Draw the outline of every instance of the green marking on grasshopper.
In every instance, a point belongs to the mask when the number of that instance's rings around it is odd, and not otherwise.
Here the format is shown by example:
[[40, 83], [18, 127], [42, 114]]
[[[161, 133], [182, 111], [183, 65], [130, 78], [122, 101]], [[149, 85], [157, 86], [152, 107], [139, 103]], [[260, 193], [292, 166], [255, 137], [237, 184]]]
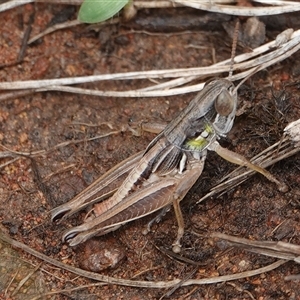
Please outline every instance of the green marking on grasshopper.
[[186, 143], [186, 146], [192, 151], [201, 151], [206, 148], [209, 144], [211, 142], [207, 139], [211, 134], [212, 136], [215, 132], [213, 128], [210, 124], [206, 123], [204, 127], [205, 127], [205, 129], [201, 134], [201, 135], [196, 138], [188, 140]]
[[190, 140], [186, 143], [189, 148], [190, 149], [196, 151], [200, 151], [206, 147], [209, 143], [205, 138], [200, 136], [199, 138], [193, 139]]

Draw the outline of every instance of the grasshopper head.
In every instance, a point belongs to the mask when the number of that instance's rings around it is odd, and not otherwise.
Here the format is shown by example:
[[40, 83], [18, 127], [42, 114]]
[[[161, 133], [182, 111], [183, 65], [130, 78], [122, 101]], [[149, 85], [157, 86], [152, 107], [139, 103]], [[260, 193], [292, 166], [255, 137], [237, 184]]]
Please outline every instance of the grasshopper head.
[[[237, 104], [237, 96], [236, 91], [232, 82], [229, 86], [225, 85], [221, 88], [219, 93], [216, 97], [214, 101], [214, 108], [216, 115], [212, 125], [215, 130], [217, 135], [224, 136], [231, 130], [235, 116]], [[230, 83], [227, 79], [226, 81]]]
[[224, 136], [231, 130], [235, 115], [237, 103], [237, 98], [236, 91], [232, 82], [225, 79], [214, 79], [206, 84], [203, 89], [190, 103], [166, 128], [163, 133], [167, 140], [173, 145], [183, 150], [200, 152], [204, 150], [220, 136]]
[[[215, 79], [215, 80], [208, 82], [200, 93], [197, 100], [197, 110], [193, 111], [191, 109], [191, 115], [189, 125], [186, 131], [186, 138], [183, 144], [183, 149], [195, 151], [202, 151], [208, 147], [212, 143], [221, 136], [224, 136], [231, 130], [235, 116], [237, 103], [237, 98], [236, 91], [232, 82], [224, 79]], [[194, 100], [190, 106], [196, 107]]]
[[221, 116], [227, 117], [232, 113], [235, 108], [235, 102], [236, 102], [229, 91], [226, 89], [224, 89], [216, 98], [216, 99], [214, 102], [214, 107], [217, 113]]

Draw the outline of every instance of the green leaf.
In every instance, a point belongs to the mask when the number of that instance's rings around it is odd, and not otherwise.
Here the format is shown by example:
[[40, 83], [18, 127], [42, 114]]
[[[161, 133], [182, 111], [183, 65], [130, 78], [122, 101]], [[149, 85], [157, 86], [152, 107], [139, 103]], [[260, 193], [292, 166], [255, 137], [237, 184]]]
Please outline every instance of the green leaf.
[[96, 23], [104, 21], [110, 18], [120, 11], [129, 1], [130, 0], [84, 0], [80, 8], [78, 18], [81, 22], [90, 23]]

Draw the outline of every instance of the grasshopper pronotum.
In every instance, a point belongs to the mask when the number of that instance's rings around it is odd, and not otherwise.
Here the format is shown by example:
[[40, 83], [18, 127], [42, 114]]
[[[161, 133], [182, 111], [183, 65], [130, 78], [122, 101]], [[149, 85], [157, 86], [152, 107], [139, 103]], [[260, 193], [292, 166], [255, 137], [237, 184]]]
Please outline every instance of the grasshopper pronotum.
[[[174, 209], [178, 224], [178, 233], [173, 245], [173, 252], [180, 252], [180, 240], [184, 233], [184, 223], [180, 207], [180, 202], [201, 175], [208, 150], [214, 151], [227, 160], [236, 164], [246, 166], [262, 174], [277, 184], [280, 190], [285, 191], [288, 187], [279, 181], [267, 171], [251, 163], [243, 157], [220, 146], [217, 140], [225, 136], [232, 128], [235, 116], [237, 104], [237, 89], [230, 80], [222, 79], [214, 79], [206, 84], [204, 88], [174, 120], [166, 126], [164, 130], [150, 143], [144, 153], [139, 153], [122, 162], [109, 171], [69, 202], [56, 208], [52, 212], [52, 219], [55, 220], [63, 216], [65, 218], [91, 204], [95, 204], [85, 223], [79, 226], [71, 228], [64, 233], [63, 238], [72, 246], [79, 244], [96, 235], [102, 235], [114, 230], [126, 223], [163, 209], [173, 204]], [[116, 190], [114, 184], [117, 178], [128, 175]], [[103, 190], [107, 191], [102, 195], [98, 196]]]

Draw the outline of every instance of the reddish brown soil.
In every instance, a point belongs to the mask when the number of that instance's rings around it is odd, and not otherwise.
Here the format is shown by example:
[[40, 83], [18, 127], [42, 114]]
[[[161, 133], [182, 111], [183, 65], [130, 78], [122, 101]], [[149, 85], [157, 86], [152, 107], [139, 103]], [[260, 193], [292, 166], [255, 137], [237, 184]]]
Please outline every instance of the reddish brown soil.
[[[17, 60], [23, 35], [29, 21], [30, 14], [35, 11], [31, 36], [41, 32], [64, 7], [50, 4], [30, 4], [1, 14], [0, 56], [0, 81], [10, 81], [64, 77], [145, 70], [212, 65], [212, 50], [215, 50], [217, 62], [230, 57], [231, 41], [221, 27], [214, 30], [151, 34], [147, 33], [147, 28], [137, 32], [121, 27], [106, 29], [107, 39], [83, 25], [50, 34], [26, 49], [24, 60], [19, 64], [8, 66]], [[221, 244], [203, 237], [207, 232], [218, 231], [251, 239], [282, 241], [300, 244], [299, 211], [300, 180], [299, 173], [299, 154], [275, 165], [270, 171], [290, 185], [290, 191], [285, 194], [278, 192], [274, 185], [257, 174], [230, 193], [195, 206], [196, 201], [225, 174], [234, 167], [215, 155], [210, 153], [202, 176], [182, 204], [186, 227], [181, 255], [202, 264], [196, 268], [193, 278], [201, 278], [222, 275], [258, 268], [272, 263], [275, 259], [234, 249], [224, 252]], [[138, 137], [126, 132], [93, 141], [72, 144], [57, 149], [32, 160], [24, 158], [1, 168], [0, 187], [0, 212], [1, 230], [37, 250], [60, 261], [78, 266], [85, 257], [82, 248], [75, 250], [60, 241], [64, 228], [82, 223], [82, 213], [59, 225], [51, 223], [49, 210], [69, 200], [107, 170], [130, 155], [145, 148], [154, 135], [148, 134]], [[60, 143], [73, 140], [85, 139], [112, 131], [103, 123], [108, 122], [117, 130], [131, 122], [154, 121], [158, 122], [169, 121], [189, 102], [193, 95], [161, 98], [128, 99], [85, 96], [55, 92], [46, 92], [2, 101], [0, 109], [0, 143], [11, 150], [26, 152], [49, 149]], [[240, 90], [240, 106], [247, 100], [252, 105], [237, 119], [233, 129], [223, 145], [250, 158], [281, 138], [284, 126], [300, 117], [299, 66], [300, 52], [290, 58], [252, 77]], [[157, 247], [169, 249], [176, 234], [177, 227], [175, 215], [171, 212], [144, 237], [140, 230], [150, 218], [142, 219], [131, 223], [111, 234], [125, 253], [127, 257], [115, 268], [102, 272], [113, 277], [154, 281], [184, 278], [194, 269], [196, 265], [183, 263], [162, 253]], [[265, 274], [229, 283], [178, 288], [169, 298], [174, 299], [254, 299], [300, 299], [299, 283], [283, 280], [286, 275], [300, 273], [300, 267], [293, 261], [275, 270]], [[67, 294], [59, 294], [48, 299], [159, 299], [167, 290], [143, 289], [110, 285], [99, 287], [91, 287]], [[92, 282], [46, 264], [42, 264], [41, 279], [46, 291], [77, 287]], [[101, 90], [128, 90], [148, 85], [148, 81], [118, 81], [82, 85]], [[19, 257], [36, 265], [41, 261], [19, 251]], [[1, 296], [15, 300], [7, 283]], [[267, 39], [277, 35], [267, 29]], [[103, 244], [108, 237], [103, 237], [98, 240]], [[190, 45], [202, 46], [200, 50]], [[240, 47], [239, 52], [247, 51]], [[8, 259], [1, 255], [0, 260]], [[9, 160], [2, 159], [1, 164]]]

